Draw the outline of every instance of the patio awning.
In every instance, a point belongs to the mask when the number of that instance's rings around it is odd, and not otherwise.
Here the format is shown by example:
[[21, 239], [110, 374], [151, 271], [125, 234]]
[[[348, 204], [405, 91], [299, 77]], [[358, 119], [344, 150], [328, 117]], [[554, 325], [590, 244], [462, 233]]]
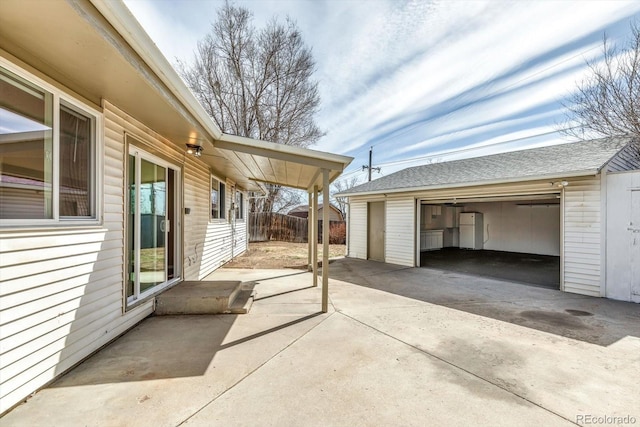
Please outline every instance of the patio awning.
[[[312, 190], [315, 184], [319, 189], [323, 188], [322, 170], [329, 170], [329, 183], [336, 179], [352, 160], [350, 157], [262, 141], [231, 135], [223, 134], [221, 138], [213, 142], [212, 147], [213, 157], [218, 155], [226, 158], [229, 162], [228, 167], [235, 169], [238, 181], [242, 187], [250, 190], [263, 184], [275, 184], [307, 191]], [[206, 163], [210, 158], [205, 147], [203, 158]], [[211, 168], [220, 167], [212, 161]], [[230, 169], [224, 173], [231, 174]]]

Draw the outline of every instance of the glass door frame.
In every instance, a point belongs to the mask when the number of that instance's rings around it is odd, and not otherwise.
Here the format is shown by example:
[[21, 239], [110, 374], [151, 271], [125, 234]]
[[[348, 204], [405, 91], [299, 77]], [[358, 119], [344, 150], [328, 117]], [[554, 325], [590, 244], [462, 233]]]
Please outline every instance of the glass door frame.
[[[124, 290], [125, 310], [132, 308], [145, 301], [172, 285], [182, 280], [182, 210], [181, 205], [182, 197], [182, 176], [180, 167], [148, 152], [135, 145], [129, 144], [125, 164], [126, 171], [125, 194], [125, 245], [126, 249]], [[171, 185], [169, 170], [173, 171], [173, 200], [165, 200], [165, 212], [169, 213], [169, 203], [173, 204], [174, 220], [169, 222], [169, 227], [162, 227], [165, 253], [164, 264], [164, 275], [165, 281], [140, 293], [141, 229], [141, 202], [140, 198], [141, 178], [141, 166], [142, 160], [150, 162], [165, 169], [165, 180], [167, 188]], [[168, 250], [170, 244], [173, 244], [173, 277], [168, 279], [170, 261], [167, 255], [172, 252]], [[127, 291], [131, 273], [134, 277], [133, 288], [133, 294], [129, 296]], [[130, 162], [130, 155], [135, 161], [135, 176], [131, 177]], [[130, 182], [135, 184], [134, 200], [131, 200]], [[130, 243], [130, 232], [134, 232], [133, 249]], [[131, 206], [135, 206], [133, 221], [131, 221]], [[169, 242], [169, 228], [173, 235], [173, 240]], [[133, 273], [130, 255], [133, 250]]]

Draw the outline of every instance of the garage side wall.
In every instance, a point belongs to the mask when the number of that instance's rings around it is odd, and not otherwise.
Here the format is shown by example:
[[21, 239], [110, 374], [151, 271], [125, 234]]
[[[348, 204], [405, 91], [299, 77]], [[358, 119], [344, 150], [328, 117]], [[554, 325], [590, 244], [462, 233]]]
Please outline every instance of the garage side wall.
[[349, 235], [348, 240], [349, 245], [348, 250], [348, 256], [352, 258], [363, 259], [367, 259], [367, 203], [368, 202], [356, 199], [350, 199], [349, 210], [349, 214], [348, 231]]
[[[633, 198], [640, 196], [640, 171], [608, 174], [606, 180], [607, 191], [606, 198], [607, 215], [606, 216], [606, 297], [618, 300], [640, 302], [640, 248], [640, 233], [636, 230], [640, 229], [640, 224], [632, 218], [634, 213]], [[636, 216], [640, 215], [635, 211]]]
[[564, 291], [591, 296], [601, 296], [601, 235], [602, 231], [601, 216], [601, 187], [600, 176], [572, 179], [564, 190], [564, 221], [563, 225], [564, 233]]
[[411, 198], [395, 199], [388, 199], [386, 203], [386, 224], [385, 247], [385, 262], [413, 267], [415, 264], [415, 237], [416, 233], [415, 226], [415, 200], [412, 196]]

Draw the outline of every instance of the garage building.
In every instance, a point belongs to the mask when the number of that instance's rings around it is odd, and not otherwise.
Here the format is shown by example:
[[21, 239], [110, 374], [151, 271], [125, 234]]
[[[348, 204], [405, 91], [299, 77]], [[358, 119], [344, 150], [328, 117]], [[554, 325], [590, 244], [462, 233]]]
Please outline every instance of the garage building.
[[631, 138], [604, 138], [412, 167], [350, 189], [340, 194], [349, 198], [348, 233], [348, 256], [416, 267], [475, 262], [478, 268], [491, 269], [493, 260], [505, 259], [499, 268], [512, 270], [517, 276], [505, 278], [514, 281], [527, 281], [578, 294], [640, 302], [640, 188], [640, 152]]

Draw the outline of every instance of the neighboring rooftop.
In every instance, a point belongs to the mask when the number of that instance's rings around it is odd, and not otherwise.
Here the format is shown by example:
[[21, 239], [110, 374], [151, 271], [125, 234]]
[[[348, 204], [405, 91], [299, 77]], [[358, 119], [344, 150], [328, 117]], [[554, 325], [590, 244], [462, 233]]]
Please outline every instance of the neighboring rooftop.
[[458, 160], [430, 164], [407, 168], [340, 193], [340, 195], [345, 195], [416, 189], [432, 187], [443, 187], [514, 181], [519, 180], [532, 180], [545, 178], [596, 174], [615, 156], [633, 140], [625, 137], [617, 137], [569, 143]]
[[[300, 205], [288, 211], [287, 215], [295, 216], [303, 218], [308, 218], [309, 205]], [[337, 207], [330, 203], [330, 219], [333, 221], [344, 221], [343, 215]], [[323, 206], [319, 205], [318, 210], [320, 213], [323, 209]]]

